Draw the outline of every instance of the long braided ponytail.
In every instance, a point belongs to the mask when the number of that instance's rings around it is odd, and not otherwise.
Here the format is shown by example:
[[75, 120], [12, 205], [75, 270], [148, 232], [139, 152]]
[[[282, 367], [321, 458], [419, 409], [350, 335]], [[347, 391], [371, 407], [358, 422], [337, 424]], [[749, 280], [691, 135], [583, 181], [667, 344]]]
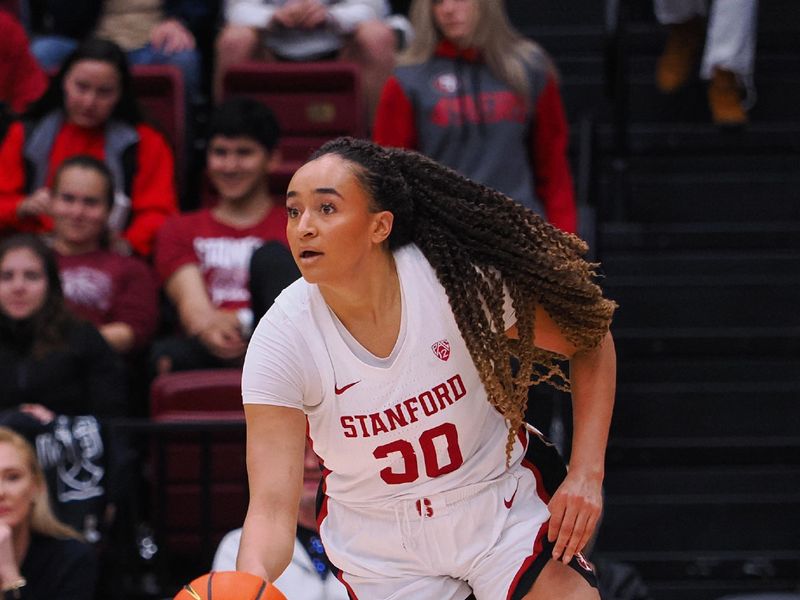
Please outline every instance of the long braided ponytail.
[[[535, 305], [542, 305], [572, 344], [582, 349], [598, 346], [608, 329], [616, 303], [604, 298], [600, 289], [594, 282], [594, 266], [583, 259], [588, 247], [583, 241], [548, 224], [542, 218], [500, 193], [467, 179], [448, 168], [416, 152], [381, 147], [370, 142], [343, 137], [325, 144], [311, 158], [333, 153], [354, 165], [354, 173], [374, 201], [374, 210], [389, 210], [395, 217], [388, 245], [392, 249], [415, 242], [432, 266], [446, 292], [457, 323], [492, 404], [506, 419], [509, 429], [505, 455], [509, 461], [516, 433], [523, 422], [529, 385], [545, 382], [567, 391], [569, 383], [558, 363], [561, 357], [534, 346]], [[519, 339], [514, 341], [505, 335], [503, 308], [505, 293], [509, 294], [516, 314]], [[513, 374], [511, 356], [518, 358], [519, 369]]]

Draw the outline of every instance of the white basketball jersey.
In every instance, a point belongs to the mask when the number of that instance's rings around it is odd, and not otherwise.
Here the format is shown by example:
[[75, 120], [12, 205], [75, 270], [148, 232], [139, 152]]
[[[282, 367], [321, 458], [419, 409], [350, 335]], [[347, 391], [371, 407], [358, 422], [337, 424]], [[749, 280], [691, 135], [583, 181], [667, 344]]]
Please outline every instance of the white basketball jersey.
[[[413, 499], [496, 478], [505, 472], [507, 427], [502, 416], [489, 403], [477, 371], [459, 331], [444, 290], [425, 256], [412, 244], [395, 252], [402, 296], [402, 331], [390, 361], [363, 361], [365, 350], [354, 352], [345, 340], [341, 328], [316, 287], [300, 280], [276, 300], [277, 311], [286, 314], [281, 322], [301, 336], [312, 357], [305, 368], [317, 367], [321, 398], [303, 398], [303, 409], [307, 415], [313, 448], [324, 462], [326, 494], [333, 499], [353, 505]], [[516, 442], [512, 458], [512, 466], [522, 460], [522, 445]]]

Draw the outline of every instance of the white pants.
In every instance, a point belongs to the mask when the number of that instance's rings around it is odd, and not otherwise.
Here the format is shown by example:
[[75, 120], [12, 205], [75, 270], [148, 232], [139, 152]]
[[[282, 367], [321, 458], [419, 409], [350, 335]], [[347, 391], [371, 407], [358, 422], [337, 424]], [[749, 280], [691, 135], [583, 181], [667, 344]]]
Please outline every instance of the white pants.
[[[711, 7], [708, 24], [708, 31], [700, 73], [702, 79], [710, 79], [715, 66], [733, 72], [747, 87], [751, 86], [754, 67], [758, 0], [711, 0]], [[663, 24], [683, 23], [698, 15], [705, 16], [708, 11], [708, 0], [653, 0], [656, 17]]]

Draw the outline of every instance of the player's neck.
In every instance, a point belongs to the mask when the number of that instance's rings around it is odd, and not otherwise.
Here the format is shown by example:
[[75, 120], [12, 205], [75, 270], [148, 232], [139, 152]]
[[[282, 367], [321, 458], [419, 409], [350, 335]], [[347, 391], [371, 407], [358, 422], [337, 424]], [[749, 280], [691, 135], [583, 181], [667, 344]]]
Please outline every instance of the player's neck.
[[363, 270], [345, 286], [320, 286], [320, 290], [327, 304], [349, 332], [363, 347], [376, 356], [385, 357], [390, 355], [399, 335], [402, 313], [400, 283], [393, 256], [387, 252], [379, 264], [370, 269]]
[[357, 276], [349, 277], [342, 285], [332, 284], [320, 284], [320, 290], [327, 304], [343, 322], [353, 319], [358, 320], [374, 318], [384, 314], [399, 301], [400, 295], [399, 279], [393, 256], [386, 252], [380, 252], [366, 264], [359, 267]]

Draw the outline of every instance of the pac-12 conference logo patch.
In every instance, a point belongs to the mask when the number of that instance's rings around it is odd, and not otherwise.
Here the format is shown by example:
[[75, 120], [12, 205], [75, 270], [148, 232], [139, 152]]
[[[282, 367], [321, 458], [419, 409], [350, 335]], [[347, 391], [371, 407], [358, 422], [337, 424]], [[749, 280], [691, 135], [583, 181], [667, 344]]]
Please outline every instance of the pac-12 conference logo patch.
[[450, 356], [450, 346], [449, 341], [445, 340], [441, 340], [432, 344], [431, 348], [433, 352], [436, 357], [443, 361], [447, 361]]
[[433, 85], [435, 89], [440, 93], [447, 94], [455, 94], [458, 90], [458, 80], [454, 73], [443, 73], [434, 78]]

